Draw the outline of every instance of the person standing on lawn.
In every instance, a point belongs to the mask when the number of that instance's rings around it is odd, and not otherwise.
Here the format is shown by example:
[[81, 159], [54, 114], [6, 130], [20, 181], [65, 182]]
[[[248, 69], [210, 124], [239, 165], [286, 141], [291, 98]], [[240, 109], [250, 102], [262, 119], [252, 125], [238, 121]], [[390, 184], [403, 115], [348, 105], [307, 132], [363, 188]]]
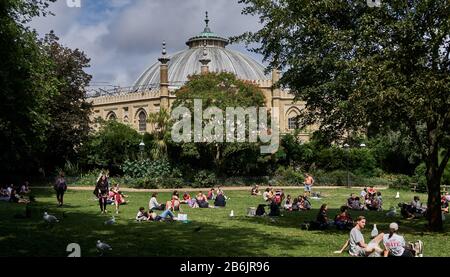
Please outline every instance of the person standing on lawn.
[[311, 194], [312, 188], [312, 187], [314, 183], [314, 178], [308, 173], [305, 174], [304, 185], [305, 193], [308, 193], [310, 197]]
[[62, 207], [64, 201], [63, 200], [64, 194], [67, 189], [67, 185], [66, 181], [64, 177], [64, 173], [62, 172], [61, 171], [55, 183], [54, 188], [55, 189], [58, 203], [58, 207]]
[[102, 214], [107, 212], [106, 205], [107, 207], [107, 200], [109, 193], [109, 181], [107, 175], [103, 173], [97, 182], [96, 187], [96, 194], [99, 200], [100, 209]]

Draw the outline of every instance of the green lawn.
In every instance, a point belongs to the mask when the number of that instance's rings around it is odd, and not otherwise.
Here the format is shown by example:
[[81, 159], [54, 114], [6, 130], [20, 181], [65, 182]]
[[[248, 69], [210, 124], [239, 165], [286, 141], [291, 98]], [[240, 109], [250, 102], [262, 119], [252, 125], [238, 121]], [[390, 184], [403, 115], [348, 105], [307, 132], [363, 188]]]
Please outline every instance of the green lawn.
[[[116, 218], [118, 224], [111, 226], [104, 225], [104, 221], [111, 217], [111, 213], [107, 215], [100, 215], [98, 205], [90, 191], [67, 191], [65, 198], [66, 207], [56, 209], [54, 192], [50, 189], [33, 189], [38, 202], [32, 206], [32, 219], [15, 219], [13, 215], [24, 212], [25, 206], [20, 204], [0, 203], [0, 256], [67, 256], [66, 247], [69, 243], [79, 243], [82, 256], [98, 256], [95, 246], [97, 240], [107, 241], [114, 249], [108, 256], [285, 256], [289, 257], [306, 256], [325, 257], [348, 256], [348, 254], [332, 254], [339, 249], [348, 236], [347, 231], [306, 231], [299, 228], [301, 222], [314, 219], [321, 204], [329, 203], [329, 216], [333, 217], [351, 192], [359, 193], [359, 189], [352, 190], [341, 188], [320, 191], [326, 196], [320, 201], [312, 200], [313, 210], [306, 212], [286, 212], [274, 221], [267, 217], [259, 218], [245, 217], [247, 208], [262, 202], [262, 197], [251, 197], [248, 191], [230, 191], [226, 193], [230, 198], [225, 209], [191, 209], [184, 205], [184, 210], [188, 215], [190, 223], [172, 222], [150, 222], [138, 223], [133, 220], [139, 206], [147, 207], [150, 193], [128, 193], [130, 203], [121, 207], [121, 212]], [[445, 228], [446, 232], [436, 234], [424, 232], [424, 219], [408, 221], [399, 217], [395, 219], [400, 224], [400, 232], [405, 235], [406, 240], [420, 239], [424, 242], [425, 256], [450, 256], [450, 241], [448, 237], [449, 226], [446, 221]], [[369, 219], [364, 234], [367, 241], [373, 224], [376, 223], [380, 231], [386, 230], [392, 219], [384, 217], [385, 212], [351, 212], [353, 217], [363, 214]], [[60, 223], [49, 229], [43, 222], [42, 215], [45, 210], [61, 219]], [[394, 199], [395, 190], [383, 190], [383, 197], [385, 210], [399, 202]], [[401, 201], [410, 201], [414, 194], [409, 192], [401, 192]], [[159, 201], [170, 198], [170, 193], [159, 193]], [[229, 219], [229, 212], [234, 209], [235, 217]], [[292, 195], [299, 194], [300, 190], [286, 192]], [[422, 200], [426, 200], [426, 195], [420, 195]], [[114, 208], [110, 206], [108, 211], [112, 212]]]

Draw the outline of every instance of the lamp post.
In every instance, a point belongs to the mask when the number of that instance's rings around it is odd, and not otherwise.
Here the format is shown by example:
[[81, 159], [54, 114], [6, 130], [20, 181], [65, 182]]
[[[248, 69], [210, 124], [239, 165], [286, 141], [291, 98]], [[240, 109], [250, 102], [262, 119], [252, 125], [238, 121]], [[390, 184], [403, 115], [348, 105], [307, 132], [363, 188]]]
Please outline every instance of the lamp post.
[[344, 144], [344, 148], [346, 149], [347, 155], [347, 161], [346, 165], [347, 173], [347, 188], [351, 187], [350, 186], [349, 177], [349, 146], [350, 148], [349, 144], [345, 143], [347, 144]]
[[142, 140], [141, 143], [139, 145], [141, 160], [142, 162], [143, 158], [143, 153], [145, 148], [145, 144]]
[[[346, 164], [347, 172], [347, 188], [350, 188], [350, 184], [349, 167], [349, 153], [350, 145], [346, 143], [343, 147], [346, 149], [347, 155], [347, 166]], [[365, 148], [366, 146], [366, 144], [362, 143], [358, 146], [361, 148]]]

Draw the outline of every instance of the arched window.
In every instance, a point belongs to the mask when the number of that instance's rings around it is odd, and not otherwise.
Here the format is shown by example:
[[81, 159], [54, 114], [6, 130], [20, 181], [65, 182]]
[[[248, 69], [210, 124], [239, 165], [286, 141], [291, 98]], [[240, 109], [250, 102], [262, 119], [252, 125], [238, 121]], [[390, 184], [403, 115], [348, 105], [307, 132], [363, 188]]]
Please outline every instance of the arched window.
[[288, 119], [288, 129], [293, 130], [298, 128], [297, 117], [292, 117]]
[[108, 113], [106, 119], [109, 120], [117, 120], [117, 117], [115, 113], [111, 111], [111, 112]]
[[288, 129], [290, 130], [294, 130], [299, 128], [298, 119], [299, 111], [294, 107], [293, 107], [287, 112], [288, 124]]
[[147, 130], [147, 116], [145, 112], [144, 111], [140, 111], [138, 115], [139, 123], [139, 131], [144, 132]]

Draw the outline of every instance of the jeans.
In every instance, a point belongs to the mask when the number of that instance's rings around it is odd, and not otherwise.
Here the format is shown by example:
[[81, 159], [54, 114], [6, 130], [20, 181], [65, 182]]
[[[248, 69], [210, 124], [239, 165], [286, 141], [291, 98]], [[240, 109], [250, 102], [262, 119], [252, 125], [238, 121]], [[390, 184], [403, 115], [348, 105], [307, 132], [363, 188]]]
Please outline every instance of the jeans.
[[175, 216], [171, 210], [166, 210], [162, 213], [161, 213], [160, 217], [164, 219], [168, 216], [171, 218], [173, 218]]

